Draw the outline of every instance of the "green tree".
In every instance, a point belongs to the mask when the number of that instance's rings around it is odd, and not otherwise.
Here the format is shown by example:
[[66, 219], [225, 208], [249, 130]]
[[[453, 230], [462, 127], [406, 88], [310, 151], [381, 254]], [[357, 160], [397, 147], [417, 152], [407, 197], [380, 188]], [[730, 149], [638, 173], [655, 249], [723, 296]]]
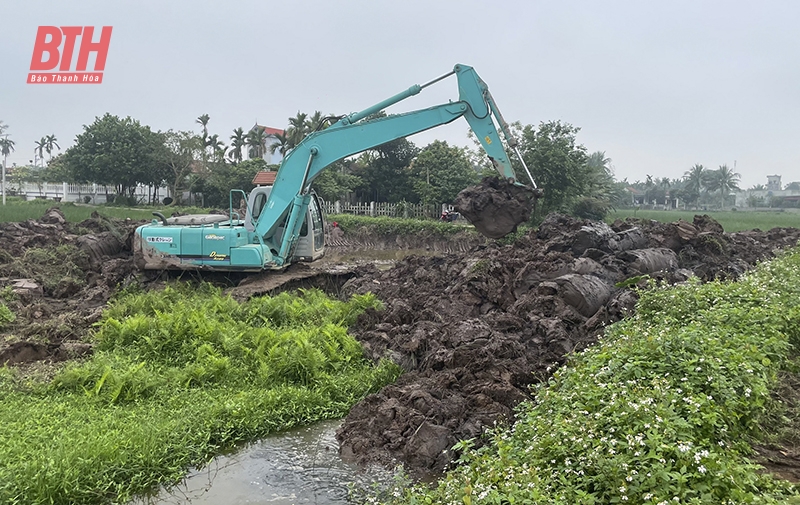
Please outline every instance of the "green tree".
[[284, 131], [288, 141], [289, 149], [290, 149], [300, 143], [310, 131], [310, 126], [307, 113], [301, 113], [299, 110], [297, 114], [294, 118], [289, 118], [289, 127]]
[[10, 153], [15, 151], [15, 142], [8, 137], [9, 136], [5, 136], [0, 139], [0, 154], [2, 154], [4, 159], [3, 162], [3, 166], [7, 166], [6, 165], [7, 158]]
[[44, 162], [43, 153], [47, 146], [47, 141], [46, 137], [42, 137], [39, 141], [35, 141], [36, 146], [34, 151], [38, 153], [38, 156], [41, 161], [42, 168], [44, 166]]
[[205, 147], [210, 149], [216, 162], [224, 162], [224, 158], [225, 150], [226, 146], [219, 138], [217, 134], [213, 134], [205, 140]]
[[63, 161], [73, 180], [115, 186], [118, 195], [127, 195], [132, 196], [138, 183], [150, 184], [159, 183], [163, 175], [161, 160], [164, 146], [162, 136], [129, 117], [123, 119], [107, 113], [102, 117], [97, 117], [92, 124], [84, 127], [84, 131], [76, 137], [75, 144], [65, 151]]
[[344, 160], [340, 160], [321, 172], [315, 179], [312, 185], [317, 194], [323, 199], [329, 201], [344, 200], [349, 193], [353, 192], [362, 182], [360, 177], [351, 173], [350, 165], [354, 163]]
[[352, 165], [351, 173], [359, 177], [361, 181], [355, 188], [356, 197], [363, 200], [393, 202], [407, 201], [414, 202], [419, 201], [419, 196], [414, 188], [408, 168], [416, 156], [420, 153], [420, 149], [408, 139], [400, 138], [381, 145], [360, 155], [356, 163]]
[[[535, 220], [552, 211], [568, 211], [578, 198], [586, 194], [587, 184], [585, 176], [588, 157], [584, 146], [577, 143], [576, 136], [580, 129], [569, 124], [558, 121], [541, 122], [538, 128], [528, 125], [522, 129], [519, 148], [523, 158], [530, 169], [538, 185], [544, 189], [544, 195], [540, 203]], [[522, 168], [515, 160], [515, 171], [521, 181], [527, 181], [527, 176]]]
[[207, 114], [203, 114], [196, 119], [196, 123], [201, 125], [203, 130], [202, 137], [204, 144], [208, 136], [208, 124], [211, 117]]
[[291, 148], [289, 144], [289, 139], [284, 132], [284, 134], [275, 134], [276, 142], [272, 143], [269, 148], [271, 153], [273, 154], [277, 151], [285, 158], [286, 155]]
[[724, 207], [726, 198], [729, 193], [734, 190], [739, 190], [738, 184], [740, 180], [740, 174], [733, 172], [726, 164], [722, 164], [716, 171], [711, 171], [706, 184], [709, 191], [712, 192], [719, 191], [720, 195], [720, 206]]
[[246, 144], [246, 136], [242, 128], [240, 127], [234, 130], [230, 138], [231, 140], [230, 149], [228, 155], [233, 161], [237, 162], [241, 162], [243, 158], [242, 153], [242, 149]]
[[256, 158], [263, 158], [266, 151], [266, 142], [267, 136], [264, 130], [257, 126], [248, 132], [246, 139], [246, 144], [249, 148], [248, 153], [249, 158], [253, 159]]
[[702, 164], [695, 164], [692, 168], [684, 173], [684, 179], [686, 184], [685, 188], [684, 197], [688, 203], [696, 205], [699, 199], [701, 193], [705, 188], [708, 176], [708, 172]]
[[412, 185], [417, 195], [422, 202], [428, 204], [439, 204], [453, 201], [458, 193], [463, 189], [478, 182], [479, 175], [470, 162], [464, 149], [456, 146], [449, 146], [446, 142], [437, 140], [425, 147], [414, 160], [409, 167]]
[[252, 182], [257, 172], [266, 170], [270, 167], [263, 158], [255, 158], [233, 165], [221, 163], [213, 163], [210, 167], [210, 172], [203, 186], [206, 205], [228, 208], [229, 202], [230, 189], [241, 189], [247, 193], [252, 190], [254, 186]]
[[585, 182], [585, 189], [583, 195], [576, 200], [572, 207], [572, 213], [579, 217], [598, 220], [603, 220], [609, 210], [623, 203], [627, 197], [624, 185], [616, 184], [610, 164], [612, 160], [606, 156], [604, 151], [596, 151], [587, 156], [584, 178]]
[[45, 149], [49, 156], [49, 159], [52, 160], [52, 151], [56, 148], [60, 150], [60, 147], [54, 134], [45, 137], [45, 143], [46, 141]]
[[170, 175], [167, 184], [173, 197], [173, 202], [178, 205], [182, 203], [183, 192], [192, 189], [192, 170], [198, 166], [198, 161], [202, 156], [205, 147], [203, 138], [190, 131], [176, 131], [170, 130], [162, 134], [164, 149], [160, 150], [161, 155], [160, 161]]

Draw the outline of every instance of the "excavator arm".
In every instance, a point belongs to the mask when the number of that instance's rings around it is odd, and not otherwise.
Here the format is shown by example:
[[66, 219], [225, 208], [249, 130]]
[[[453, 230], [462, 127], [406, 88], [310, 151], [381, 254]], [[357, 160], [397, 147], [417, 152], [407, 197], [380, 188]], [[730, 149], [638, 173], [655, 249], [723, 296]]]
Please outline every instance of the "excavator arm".
[[[465, 118], [497, 170], [507, 179], [516, 182], [516, 176], [498, 133], [495, 120], [499, 123], [509, 146], [516, 150], [516, 143], [492, 98], [486, 85], [471, 67], [457, 64], [453, 71], [423, 85], [416, 85], [363, 111], [345, 116], [328, 128], [308, 135], [287, 155], [280, 167], [272, 190], [255, 226], [255, 233], [272, 252], [273, 258], [268, 262], [277, 267], [285, 264], [299, 235], [310, 200], [310, 185], [319, 173], [336, 161], [394, 140], [449, 123], [461, 117]], [[365, 119], [393, 104], [419, 93], [422, 89], [453, 74], [458, 78], [459, 100], [425, 109], [374, 119]]]

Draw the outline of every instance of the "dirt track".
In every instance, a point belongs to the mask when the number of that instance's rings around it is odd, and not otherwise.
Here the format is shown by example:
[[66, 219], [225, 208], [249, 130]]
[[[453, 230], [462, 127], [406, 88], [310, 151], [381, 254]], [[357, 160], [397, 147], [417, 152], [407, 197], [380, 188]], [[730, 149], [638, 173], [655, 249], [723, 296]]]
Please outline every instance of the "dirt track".
[[[368, 265], [333, 274], [310, 272], [302, 264], [292, 277], [300, 284], [287, 284], [284, 288], [315, 285], [346, 294], [374, 291], [386, 304], [386, 311], [365, 314], [353, 330], [371, 359], [392, 358], [408, 371], [397, 382], [354, 406], [337, 436], [343, 455], [361, 463], [403, 464], [415, 476], [439, 472], [454, 459], [450, 449], [457, 440], [479, 436], [487, 426], [512, 420], [514, 405], [529, 397], [529, 384], [546, 379], [567, 353], [593, 343], [604, 326], [620, 319], [635, 306], [636, 298], [628, 286], [644, 281], [642, 275], [677, 283], [694, 275], [702, 279], [734, 279], [760, 260], [770, 258], [780, 249], [798, 244], [799, 229], [778, 229], [726, 234], [714, 220], [698, 215], [692, 223], [680, 221], [672, 224], [635, 220], [605, 224], [551, 214], [540, 228], [507, 247], [481, 240], [469, 243], [469, 248], [439, 244], [434, 249], [458, 251], [444, 256], [411, 256], [385, 272]], [[0, 289], [14, 285], [19, 297], [11, 305], [18, 318], [0, 337], [0, 365], [62, 360], [92, 352], [83, 339], [118, 286], [143, 282], [133, 272], [130, 243], [136, 223], [108, 220], [97, 216], [76, 225], [65, 223], [59, 211], [50, 211], [40, 220], [0, 224]], [[233, 290], [234, 296], [243, 297], [271, 290], [252, 277]], [[414, 240], [381, 238], [368, 247], [420, 247]], [[348, 236], [337, 247], [356, 249], [365, 245], [365, 237]]]

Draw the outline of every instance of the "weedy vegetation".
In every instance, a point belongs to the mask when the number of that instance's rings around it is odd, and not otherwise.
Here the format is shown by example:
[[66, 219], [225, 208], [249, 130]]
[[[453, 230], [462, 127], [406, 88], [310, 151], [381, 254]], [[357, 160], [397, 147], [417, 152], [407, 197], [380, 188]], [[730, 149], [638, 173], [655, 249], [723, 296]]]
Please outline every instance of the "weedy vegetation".
[[382, 216], [378, 217], [359, 216], [346, 214], [327, 215], [328, 221], [336, 221], [345, 233], [362, 232], [377, 235], [401, 235], [420, 234], [437, 235], [447, 237], [460, 233], [478, 234], [471, 225], [463, 225], [432, 220], [395, 218]]
[[69, 286], [75, 286], [82, 287], [85, 283], [85, 275], [84, 271], [89, 265], [89, 258], [85, 252], [72, 244], [28, 248], [20, 257], [15, 257], [0, 249], [0, 276], [32, 279], [42, 286], [47, 293], [52, 293]]
[[361, 398], [396, 379], [400, 368], [387, 361], [374, 366], [363, 358], [360, 346], [346, 330], [366, 308], [380, 308], [380, 302], [372, 295], [355, 296], [346, 302], [331, 299], [318, 290], [253, 299], [240, 304], [209, 285], [170, 286], [160, 292], [126, 292], [112, 302], [97, 326], [95, 352], [89, 360], [68, 366], [48, 382], [22, 377], [10, 368], [0, 369], [0, 503], [17, 504], [120, 503], [159, 484], [179, 483], [189, 467], [203, 464], [222, 451], [282, 429], [324, 419], [341, 417]]
[[610, 327], [601, 342], [577, 355], [535, 391], [535, 401], [521, 404], [513, 427], [499, 427], [489, 433], [490, 443], [476, 450], [471, 440], [458, 443], [462, 462], [435, 487], [396, 488], [390, 502], [412, 504], [450, 503], [477, 504], [587, 504], [630, 503], [659, 505], [692, 504], [800, 503], [798, 489], [761, 471], [752, 461], [752, 443], [764, 439], [764, 420], [779, 419], [783, 408], [771, 394], [779, 372], [795, 367], [796, 348], [800, 343], [800, 251], [796, 250], [759, 267], [736, 283], [694, 283], [673, 287], [654, 286], [642, 292], [636, 315]]

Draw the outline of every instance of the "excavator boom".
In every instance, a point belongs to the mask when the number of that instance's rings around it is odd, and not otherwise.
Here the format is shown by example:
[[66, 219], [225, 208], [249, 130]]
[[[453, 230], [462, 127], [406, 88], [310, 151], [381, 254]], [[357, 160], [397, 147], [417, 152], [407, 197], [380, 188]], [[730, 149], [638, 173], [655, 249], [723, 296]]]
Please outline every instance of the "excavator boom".
[[[274, 260], [277, 265], [283, 264], [302, 224], [299, 217], [303, 216], [309, 200], [308, 196], [310, 184], [321, 171], [336, 161], [394, 140], [449, 123], [461, 117], [465, 118], [495, 167], [505, 179], [516, 181], [516, 175], [499, 136], [493, 117], [502, 120], [488, 92], [488, 88], [471, 66], [456, 65], [453, 71], [422, 85], [416, 85], [363, 111], [345, 116], [329, 128], [308, 135], [287, 155], [278, 172], [275, 184], [265, 208], [259, 217], [254, 231], [276, 252]], [[454, 74], [458, 77], [459, 100], [425, 109], [373, 119], [367, 119], [383, 109], [418, 93], [424, 88]], [[507, 127], [504, 132], [508, 142], [516, 145]], [[285, 223], [284, 233], [275, 233]]]

